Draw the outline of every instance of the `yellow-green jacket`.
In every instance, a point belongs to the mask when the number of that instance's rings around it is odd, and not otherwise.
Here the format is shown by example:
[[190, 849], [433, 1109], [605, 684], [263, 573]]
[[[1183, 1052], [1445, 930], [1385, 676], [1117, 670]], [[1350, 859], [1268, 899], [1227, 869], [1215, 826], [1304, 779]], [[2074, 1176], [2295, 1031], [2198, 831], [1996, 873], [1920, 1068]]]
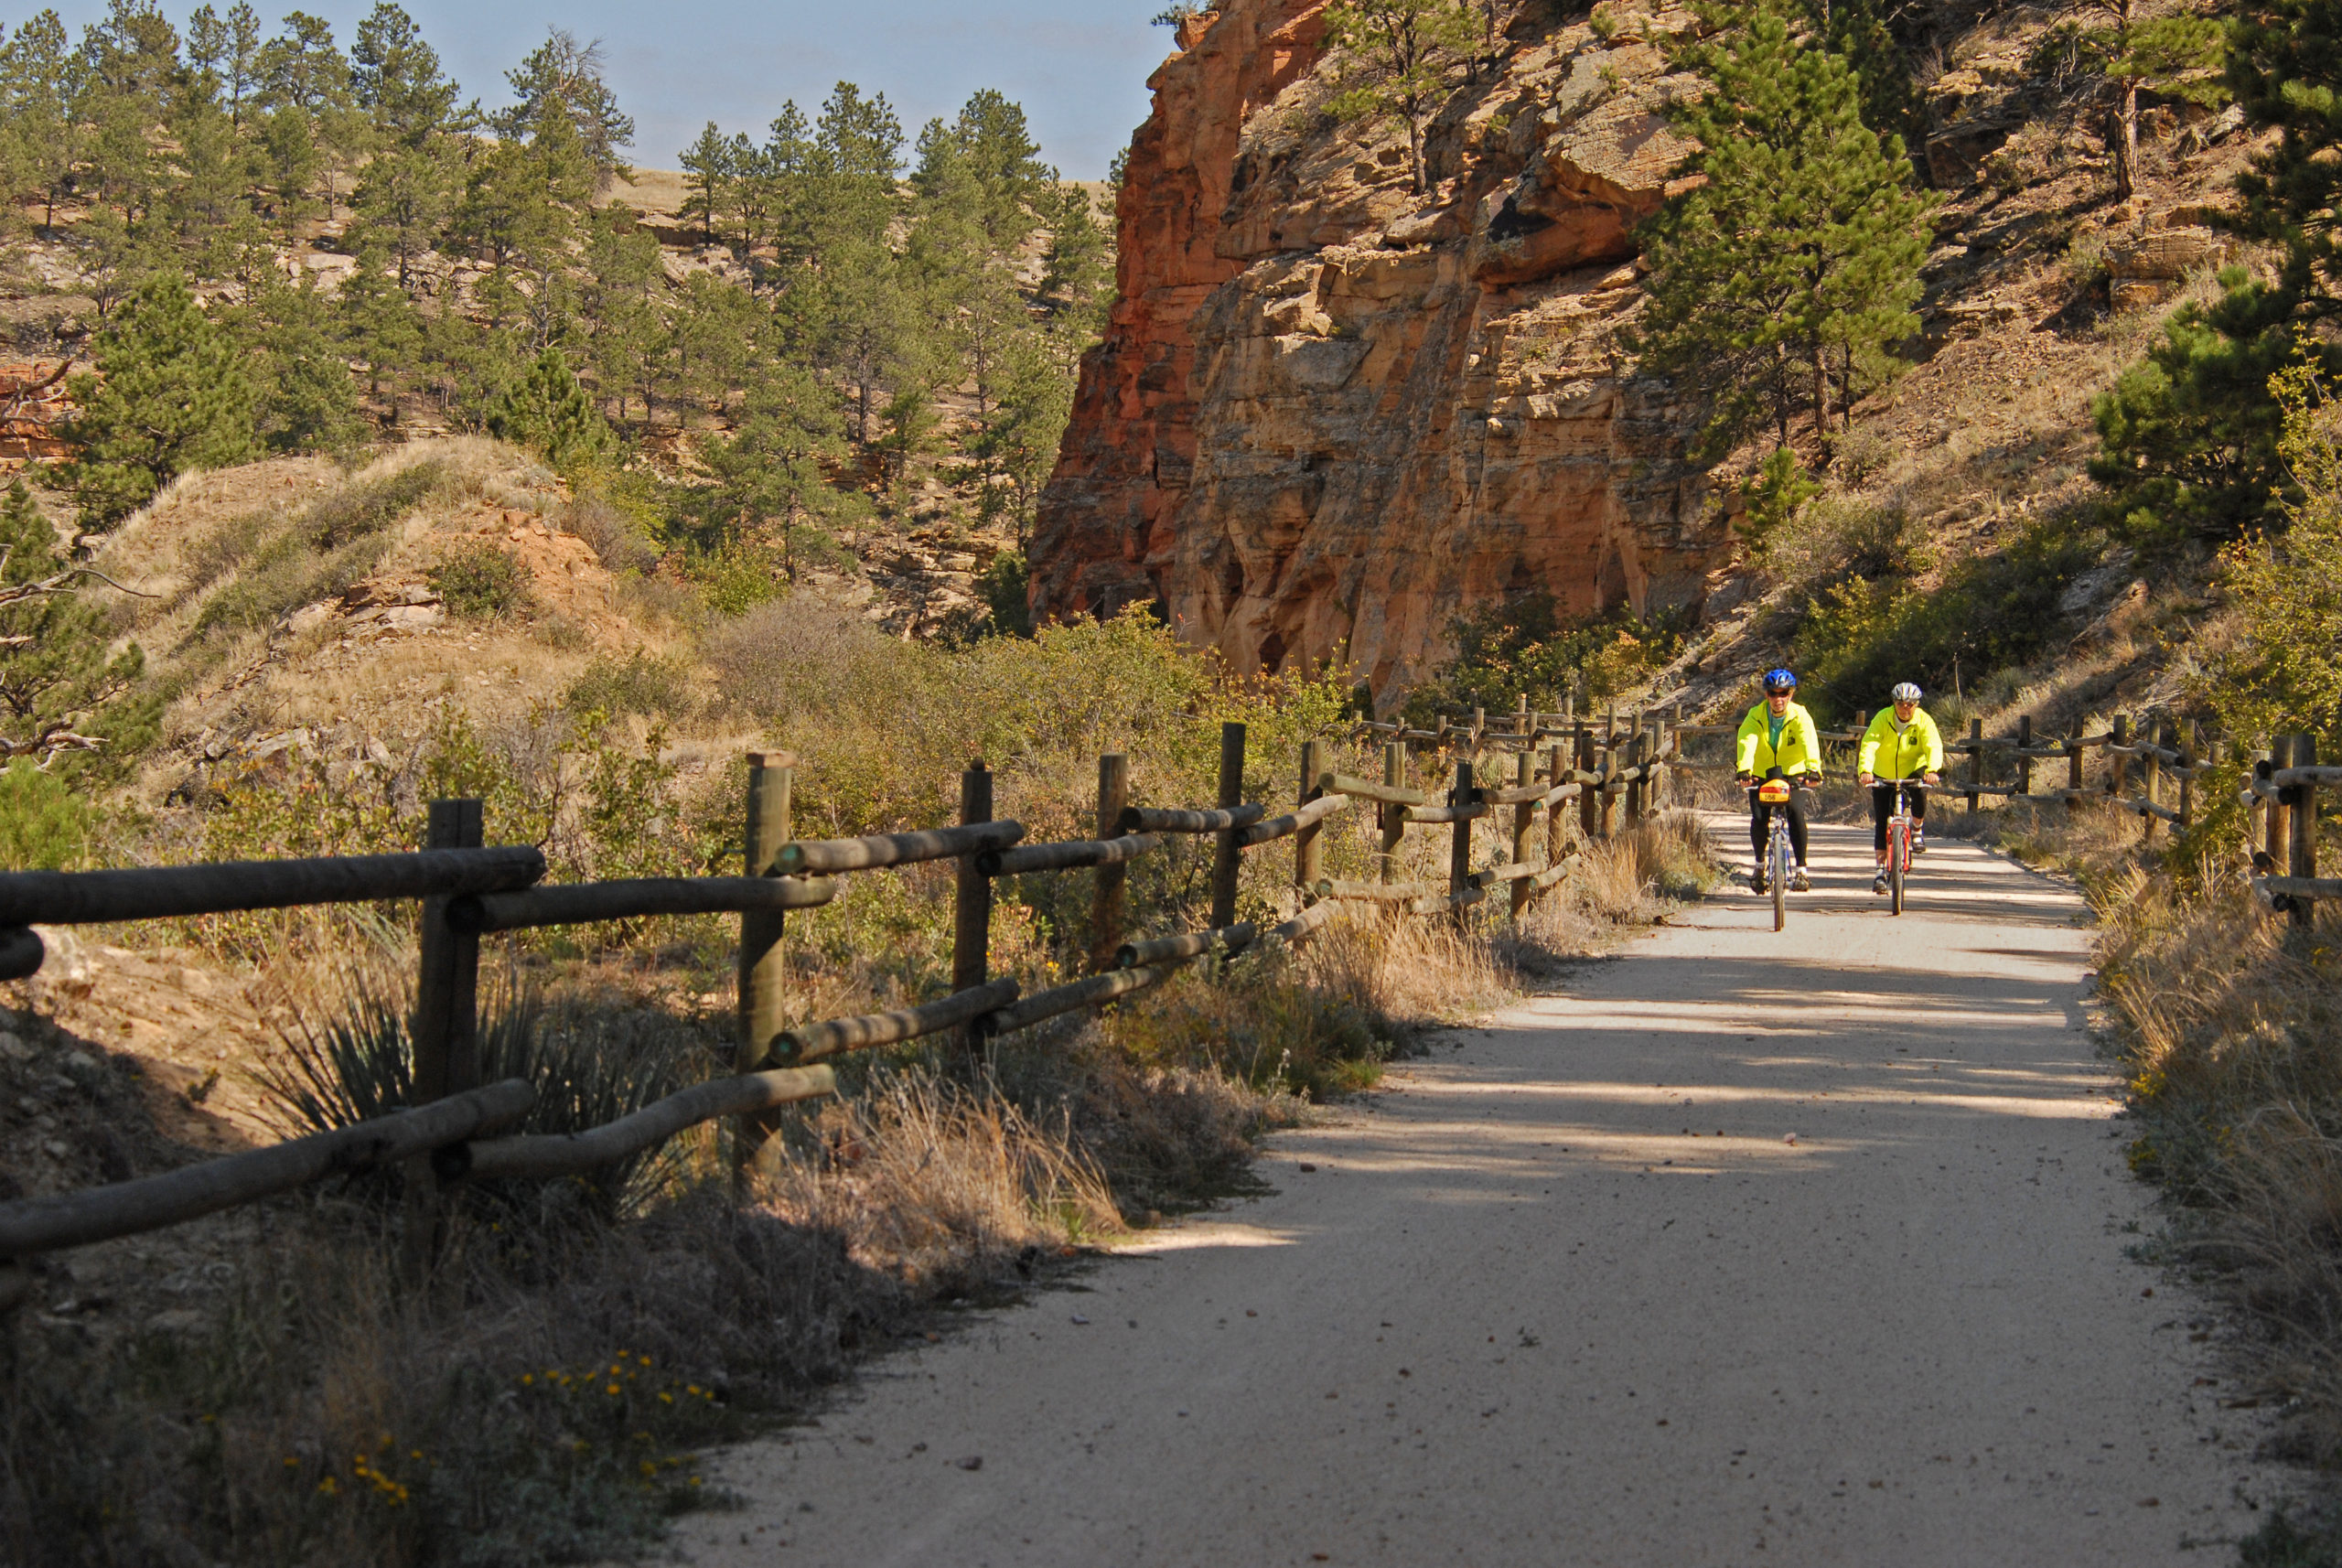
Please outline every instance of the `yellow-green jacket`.
[[1912, 722], [1898, 735], [1892, 708], [1882, 710], [1871, 722], [1861, 742], [1857, 771], [1883, 780], [1906, 779], [1940, 771], [1945, 755], [1939, 730], [1927, 712], [1916, 709]]
[[1822, 770], [1818, 730], [1809, 711], [1794, 702], [1789, 703], [1778, 751], [1770, 743], [1770, 716], [1768, 703], [1761, 701], [1746, 715], [1736, 736], [1736, 771], [1743, 776], [1764, 777], [1777, 765], [1789, 778]]

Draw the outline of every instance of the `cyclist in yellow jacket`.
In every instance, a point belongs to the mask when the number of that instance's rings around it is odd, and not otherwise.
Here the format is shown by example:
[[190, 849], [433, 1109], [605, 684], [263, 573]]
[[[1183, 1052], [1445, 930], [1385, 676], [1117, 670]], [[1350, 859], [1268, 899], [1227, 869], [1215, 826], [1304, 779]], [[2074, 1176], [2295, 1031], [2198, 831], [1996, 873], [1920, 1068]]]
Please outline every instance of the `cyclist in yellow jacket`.
[[[1758, 799], [1753, 787], [1777, 768], [1788, 779], [1818, 789], [1822, 778], [1819, 733], [1810, 712], [1793, 700], [1799, 680], [1786, 668], [1770, 671], [1764, 678], [1765, 701], [1753, 707], [1744, 718], [1736, 736], [1735, 771], [1743, 787], [1750, 790], [1751, 834], [1756, 863], [1751, 884], [1756, 894], [1767, 893], [1765, 861], [1774, 808]], [[1786, 810], [1796, 867], [1789, 888], [1800, 892], [1811, 889], [1807, 869], [1808, 836], [1802, 789], [1793, 789]]]
[[1919, 687], [1908, 682], [1897, 684], [1891, 693], [1892, 707], [1875, 715], [1862, 739], [1858, 759], [1859, 784], [1871, 791], [1877, 869], [1873, 892], [1883, 895], [1888, 890], [1887, 853], [1888, 824], [1894, 810], [1896, 781], [1906, 781], [1905, 794], [1915, 820], [1910, 849], [1913, 856], [1924, 852], [1924, 822], [1928, 787], [1939, 785], [1945, 754], [1939, 730], [1932, 718], [1918, 706], [1923, 695]]

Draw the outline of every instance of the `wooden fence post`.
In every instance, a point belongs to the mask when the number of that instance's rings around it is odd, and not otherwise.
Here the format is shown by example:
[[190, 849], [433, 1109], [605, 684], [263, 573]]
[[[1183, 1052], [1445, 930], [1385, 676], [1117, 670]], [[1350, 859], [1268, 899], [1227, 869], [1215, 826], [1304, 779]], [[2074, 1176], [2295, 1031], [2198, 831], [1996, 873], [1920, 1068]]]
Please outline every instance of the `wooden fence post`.
[[[978, 988], [988, 982], [988, 939], [993, 900], [992, 879], [980, 868], [976, 854], [960, 856], [957, 876], [951, 988], [954, 993]], [[960, 822], [964, 825], [994, 821], [993, 776], [980, 757], [962, 776]], [[983, 1042], [979, 1024], [972, 1021], [961, 1027], [962, 1043], [972, 1066], [980, 1059]]]
[[[2273, 869], [2287, 863], [2290, 836], [2285, 797], [2282, 791], [2275, 791], [2264, 798], [2262, 821], [2263, 851]], [[2272, 746], [2265, 758], [2256, 765], [2256, 776], [2266, 781], [2276, 772], [2289, 766], [2292, 751], [2290, 735], [2279, 734], [2272, 736]]]
[[[2158, 837], [2161, 822], [2154, 809], [2160, 805], [2160, 758], [2148, 749], [2140, 757], [2143, 802], [2147, 809], [2142, 811], [2142, 843], [2152, 845]], [[2158, 738], [2154, 725], [2150, 723], [2142, 726], [2138, 743], [2143, 747], [2151, 747], [2156, 744]]]
[[[1451, 899], [1463, 894], [1470, 885], [1472, 819], [1460, 816], [1452, 826], [1449, 874], [1449, 896]], [[1469, 807], [1476, 794], [1475, 771], [1470, 761], [1458, 761], [1454, 786], [1450, 793], [1450, 805], [1459, 808]], [[1458, 908], [1454, 914], [1460, 922], [1463, 912]]]
[[[1387, 886], [1398, 881], [1398, 865], [1406, 825], [1403, 806], [1387, 801], [1378, 804], [1380, 838], [1378, 858], [1380, 882]], [[1393, 789], [1405, 787], [1409, 769], [1407, 743], [1391, 742], [1384, 746], [1383, 782]]]
[[[1548, 810], [1546, 858], [1548, 866], [1558, 864], [1567, 850], [1567, 801], [1556, 801]], [[1564, 746], [1555, 744], [1549, 748], [1548, 777], [1547, 780], [1549, 791], [1562, 787], [1569, 768]]]
[[[1534, 802], [1522, 802], [1515, 805], [1512, 830], [1510, 860], [1517, 865], [1529, 861], [1531, 835], [1535, 818]], [[1509, 883], [1509, 915], [1517, 921], [1528, 904], [1530, 897], [1527, 878], [1517, 877]], [[1515, 771], [1517, 787], [1525, 788], [1531, 783], [1534, 772], [1534, 758], [1531, 750], [1524, 748], [1518, 756]]]
[[[425, 898], [420, 920], [417, 987], [411, 1029], [413, 1096], [417, 1107], [478, 1087], [477, 1013], [478, 937], [456, 930], [447, 920], [448, 897]], [[426, 1276], [439, 1246], [442, 1208], [432, 1159], [419, 1155], [405, 1166], [406, 1226], [403, 1257], [409, 1279], [419, 1282]], [[425, 843], [426, 849], [474, 848], [483, 844], [483, 804], [477, 798], [430, 801]]]
[[2019, 717], [2017, 744], [2019, 749], [2017, 786], [2019, 797], [2030, 797], [2033, 791], [2034, 760], [2029, 753], [2034, 744], [2034, 717], [2030, 714]]
[[[1609, 838], [1609, 817], [1611, 800], [1598, 784], [1589, 784], [1578, 801], [1578, 826], [1585, 830], [1585, 839]], [[1609, 775], [1609, 739], [1595, 739], [1594, 731], [1578, 725], [1578, 767], [1594, 775]]]
[[[1323, 857], [1319, 825], [1313, 823], [1299, 830], [1295, 836], [1295, 882], [1305, 908], [1316, 899], [1315, 888], [1321, 877]], [[1301, 779], [1297, 804], [1306, 806], [1321, 797], [1319, 782], [1322, 771], [1322, 743], [1312, 739], [1304, 743], [1301, 752]]]
[[2179, 789], [2177, 805], [2179, 828], [2184, 832], [2193, 825], [2195, 786], [2194, 772], [2198, 764], [2194, 724], [2190, 721], [2182, 725], [2175, 737], [2175, 746], [2180, 753]]
[[[2316, 877], [2317, 845], [2316, 791], [2315, 784], [2302, 783], [2287, 789], [2290, 820], [2288, 875], [2298, 879]], [[2297, 768], [2317, 767], [2316, 737], [2313, 733], [2292, 736], [2291, 766]], [[2296, 927], [2306, 928], [2315, 924], [2315, 900], [2298, 897], [2291, 900], [2291, 922]]]
[[2109, 794], [2119, 807], [2127, 800], [2129, 765], [2130, 759], [2123, 750], [2131, 745], [2131, 721], [2127, 714], [2115, 714], [2111, 722]]
[[[1126, 901], [1127, 865], [1114, 862], [1095, 867], [1090, 923], [1090, 962], [1093, 972], [1105, 972], [1116, 967], [1116, 955], [1123, 940]], [[1105, 841], [1121, 835], [1120, 816], [1129, 802], [1129, 767], [1126, 754], [1105, 754], [1099, 760], [1097, 837]]]
[[1971, 814], [1977, 811], [1980, 803], [1983, 749], [1981, 719], [1971, 719], [1970, 727], [1969, 789], [1966, 797], [1967, 811]]
[[1628, 741], [1627, 767], [1638, 775], [1627, 786], [1625, 804], [1625, 825], [1630, 832], [1643, 821], [1649, 784], [1641, 775], [1648, 759], [1648, 733], [1641, 726], [1641, 716], [1638, 711], [1635, 715], [1636, 726]]
[[[1220, 929], [1234, 925], [1241, 854], [1238, 839], [1241, 830], [1230, 829], [1218, 832], [1211, 884], [1210, 928]], [[1226, 811], [1244, 804], [1242, 799], [1247, 729], [1242, 723], [1223, 723], [1220, 752], [1218, 806]]]
[[1671, 788], [1671, 771], [1669, 767], [1670, 740], [1672, 730], [1669, 719], [1662, 714], [1652, 720], [1651, 764], [1654, 771], [1647, 799], [1648, 809], [1654, 816], [1664, 811]]
[[[477, 1000], [478, 938], [454, 930], [446, 919], [449, 898], [424, 899], [419, 935], [419, 970], [413, 1032], [413, 1085], [416, 1105], [424, 1104], [478, 1087]], [[428, 808], [426, 849], [478, 848], [484, 842], [483, 803], [475, 798], [431, 801]]]
[[[779, 911], [745, 911], [741, 916], [737, 969], [736, 1072], [757, 1072], [768, 1059], [772, 1041], [783, 1029], [785, 993], [784, 915]], [[759, 878], [772, 874], [778, 853], [792, 837], [794, 754], [779, 752], [749, 754], [744, 834], [744, 875]], [[744, 1179], [778, 1123], [771, 1113], [753, 1113], [740, 1117], [735, 1124], [734, 1171], [736, 1183]]]
[[2079, 734], [2068, 736], [2065, 746], [2065, 753], [2068, 765], [2067, 799], [2068, 816], [2069, 820], [2079, 811], [2085, 784], [2085, 754]]
[[[1639, 769], [1649, 758], [1645, 711], [1638, 707], [1632, 711], [1630, 717], [1629, 766]], [[1647, 781], [1638, 777], [1629, 788], [1628, 804], [1628, 824], [1630, 828], [1641, 821], [1648, 806], [1649, 795]]]

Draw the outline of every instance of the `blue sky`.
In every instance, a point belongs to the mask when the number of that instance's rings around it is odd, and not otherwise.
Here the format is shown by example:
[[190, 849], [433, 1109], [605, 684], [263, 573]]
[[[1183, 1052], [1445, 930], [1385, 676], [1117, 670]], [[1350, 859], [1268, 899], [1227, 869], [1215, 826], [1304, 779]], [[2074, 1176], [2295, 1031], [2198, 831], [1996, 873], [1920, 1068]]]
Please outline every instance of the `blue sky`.
[[[794, 98], [810, 113], [839, 79], [888, 95], [912, 136], [929, 116], [948, 116], [976, 89], [994, 87], [1024, 105], [1046, 156], [1069, 177], [1099, 178], [1149, 107], [1144, 80], [1170, 49], [1169, 31], [1147, 25], [1162, 0], [567, 0], [559, 5], [532, 0], [403, 0], [465, 91], [492, 106], [505, 100], [503, 75], [556, 21], [582, 38], [604, 39], [611, 83], [639, 124], [633, 162], [668, 169], [707, 119], [758, 138], [785, 100]], [[296, 7], [328, 18], [344, 48], [372, 0], [310, 0]], [[104, 0], [48, 0], [75, 32], [105, 12]], [[0, 22], [12, 26], [41, 7], [38, 0], [0, 0]], [[252, 0], [270, 27], [298, 0]], [[179, 23], [199, 0], [162, 0], [165, 12]]]

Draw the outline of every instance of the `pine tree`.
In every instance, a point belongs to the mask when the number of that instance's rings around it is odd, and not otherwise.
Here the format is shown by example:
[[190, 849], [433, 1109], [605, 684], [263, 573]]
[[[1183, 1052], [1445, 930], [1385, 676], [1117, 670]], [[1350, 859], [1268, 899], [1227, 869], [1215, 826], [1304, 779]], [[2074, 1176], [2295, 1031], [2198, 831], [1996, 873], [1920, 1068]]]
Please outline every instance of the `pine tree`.
[[1863, 122], [1879, 134], [1899, 135], [1907, 147], [1923, 142], [1929, 129], [1928, 111], [1914, 80], [1909, 57], [1890, 24], [1889, 16], [1904, 20], [1911, 14], [1905, 8], [1885, 14], [1878, 0], [1803, 0], [1805, 15], [1831, 50], [1844, 58], [1860, 81]]
[[425, 323], [414, 301], [392, 272], [393, 263], [379, 236], [362, 238], [356, 268], [341, 281], [334, 298], [340, 336], [365, 367], [368, 396], [381, 403], [385, 426], [397, 424], [399, 394], [419, 367], [425, 340]]
[[2129, 199], [2137, 189], [2139, 102], [2143, 89], [2210, 108], [2227, 102], [2228, 94], [2219, 74], [2226, 51], [2226, 29], [2218, 21], [2182, 12], [2142, 17], [2138, 0], [2090, 0], [2084, 11], [2099, 19], [2091, 26], [2070, 21], [2057, 25], [2036, 48], [2035, 58], [2054, 58], [2061, 73], [2097, 77], [2116, 197]]
[[1671, 124], [1698, 146], [1679, 172], [1699, 182], [1670, 200], [1644, 229], [1650, 297], [1637, 342], [1646, 366], [1701, 395], [1709, 406], [1703, 446], [1712, 454], [1728, 450], [1759, 424], [1771, 424], [1777, 446], [1789, 445], [1794, 418], [1810, 414], [1817, 438], [1827, 446], [1833, 377], [1848, 382], [1893, 371], [1892, 346], [1914, 334], [1928, 202], [1915, 190], [1898, 136], [1879, 137], [1861, 122], [1859, 83], [1841, 56], [1796, 37], [1778, 0], [1759, 0], [1741, 11], [1702, 10], [1701, 15], [1722, 37], [1681, 50], [1681, 59], [1708, 77], [1712, 91], [1670, 109]]
[[1041, 276], [1035, 291], [1059, 346], [1062, 370], [1070, 377], [1080, 356], [1102, 333], [1113, 283], [1109, 236], [1096, 216], [1090, 196], [1076, 184], [1062, 182], [1042, 197], [1038, 213], [1048, 234]]
[[994, 90], [974, 93], [950, 126], [932, 121], [919, 138], [919, 166], [913, 177], [914, 189], [931, 202], [939, 198], [945, 181], [964, 180], [969, 188], [966, 197], [993, 247], [1004, 250], [1021, 244], [1036, 229], [1037, 202], [1058, 183], [1056, 171], [1041, 162], [1022, 108]]
[[2326, 324], [2342, 310], [2342, 249], [2330, 218], [2342, 198], [2342, 114], [2335, 84], [2342, 67], [2342, 8], [2332, 0], [2272, 0], [2240, 18], [2230, 41], [2226, 81], [2251, 124], [2281, 132], [2236, 182], [2244, 210], [2232, 222], [2240, 234], [2283, 250], [2275, 283], [2258, 283], [2238, 269], [2221, 274], [2227, 295], [2208, 308], [2187, 304], [2167, 319], [2145, 362], [2127, 371], [2094, 405], [2102, 446], [2090, 473], [2107, 490], [2110, 515], [2134, 542], [2168, 549], [2190, 538], [2231, 539], [2259, 528], [2283, 529], [2294, 485], [2280, 458], [2283, 413], [2269, 389], [2270, 379], [2301, 355], [2328, 379], [2342, 371], [2342, 349], [2330, 342]]
[[1007, 513], [1013, 524], [1018, 552], [1026, 551], [1041, 489], [1052, 472], [1071, 408], [1074, 384], [1052, 352], [1050, 341], [1041, 334], [1026, 333], [1012, 338], [1004, 347], [1002, 364], [994, 381], [998, 409], [978, 441], [977, 454], [986, 468], [982, 510], [988, 521]]
[[586, 359], [604, 400], [617, 402], [618, 417], [624, 419], [628, 393], [639, 390], [645, 394], [645, 422], [650, 417], [650, 393], [663, 330], [662, 307], [668, 289], [658, 241], [636, 224], [631, 213], [621, 207], [596, 209], [588, 220], [584, 274], [579, 295], [581, 322], [586, 331]]
[[764, 530], [778, 533], [785, 572], [794, 580], [797, 556], [808, 534], [824, 540], [867, 510], [863, 497], [830, 484], [825, 465], [843, 460], [847, 454], [836, 397], [802, 369], [774, 358], [748, 392], [736, 433], [728, 439], [710, 435], [700, 442], [701, 456], [718, 481], [699, 501], [698, 510], [717, 536], [744, 537]]
[[223, 467], [244, 459], [253, 448], [255, 395], [245, 368], [227, 336], [208, 319], [177, 274], [166, 272], [146, 282], [113, 316], [95, 341], [96, 375], [76, 375], [69, 382], [81, 411], [70, 429], [80, 454], [59, 469], [59, 477], [80, 503], [83, 529], [100, 532], [124, 519], [178, 474], [197, 468]]
[[65, 760], [69, 769], [115, 771], [154, 737], [159, 703], [138, 689], [145, 661], [135, 643], [110, 656], [111, 634], [103, 613], [84, 596], [96, 576], [62, 560], [55, 532], [20, 480], [0, 496], [0, 757], [33, 759], [45, 769]]
[[708, 410], [720, 412], [750, 378], [756, 360], [773, 350], [769, 316], [749, 292], [711, 272], [691, 273], [676, 293], [666, 342], [663, 367], [679, 401], [687, 399]]
[[616, 95], [602, 80], [604, 59], [599, 39], [583, 43], [564, 28], [550, 29], [545, 42], [506, 76], [517, 103], [494, 117], [493, 125], [505, 141], [542, 141], [557, 122], [585, 157], [597, 188], [628, 171], [618, 154], [633, 143], [634, 121], [619, 110]]
[[76, 70], [67, 34], [55, 11], [43, 11], [17, 28], [0, 48], [0, 121], [17, 150], [16, 165], [23, 181], [44, 199], [43, 233], [55, 234], [55, 204], [69, 186], [76, 158], [76, 132], [72, 103]]
[[349, 450], [364, 439], [364, 421], [333, 300], [307, 277], [295, 284], [274, 274], [241, 310], [245, 335], [254, 349], [258, 396], [254, 412], [254, 430], [268, 449], [278, 452], [331, 453]]
[[578, 383], [560, 349], [547, 347], [521, 380], [495, 397], [485, 421], [489, 433], [540, 454], [559, 472], [568, 475], [587, 471], [615, 456], [616, 441], [586, 389]]
[[728, 191], [736, 173], [733, 145], [713, 120], [707, 121], [696, 141], [678, 156], [686, 177], [687, 201], [685, 214], [697, 213], [706, 244], [714, 242], [717, 210], [728, 202]]
[[415, 265], [432, 247], [453, 201], [458, 177], [453, 134], [457, 87], [442, 73], [439, 59], [408, 16], [396, 5], [381, 0], [359, 27], [351, 56], [353, 101], [370, 115], [374, 150], [353, 198], [361, 247], [376, 236], [394, 258], [400, 287], [413, 289]]
[[115, 207], [126, 231], [135, 235], [167, 177], [167, 166], [153, 134], [154, 126], [167, 118], [170, 95], [179, 74], [177, 33], [148, 0], [113, 0], [105, 19], [86, 28], [80, 54], [82, 75], [72, 101], [74, 117], [85, 124], [73, 175], [75, 185], [94, 184], [99, 199]]
[[1375, 122], [1391, 118], [1402, 119], [1407, 128], [1413, 188], [1418, 195], [1428, 190], [1423, 132], [1432, 111], [1450, 91], [1449, 72], [1473, 49], [1477, 30], [1472, 14], [1453, 0], [1346, 0], [1325, 12], [1327, 46], [1341, 53], [1338, 77], [1340, 90], [1327, 106], [1338, 119]]
[[365, 124], [353, 101], [350, 64], [334, 43], [330, 26], [321, 18], [295, 10], [284, 16], [285, 31], [263, 47], [259, 59], [262, 105], [270, 112], [272, 149], [286, 148], [281, 167], [288, 177], [304, 159], [324, 177], [323, 212], [330, 220], [339, 197], [338, 172], [363, 154]]

